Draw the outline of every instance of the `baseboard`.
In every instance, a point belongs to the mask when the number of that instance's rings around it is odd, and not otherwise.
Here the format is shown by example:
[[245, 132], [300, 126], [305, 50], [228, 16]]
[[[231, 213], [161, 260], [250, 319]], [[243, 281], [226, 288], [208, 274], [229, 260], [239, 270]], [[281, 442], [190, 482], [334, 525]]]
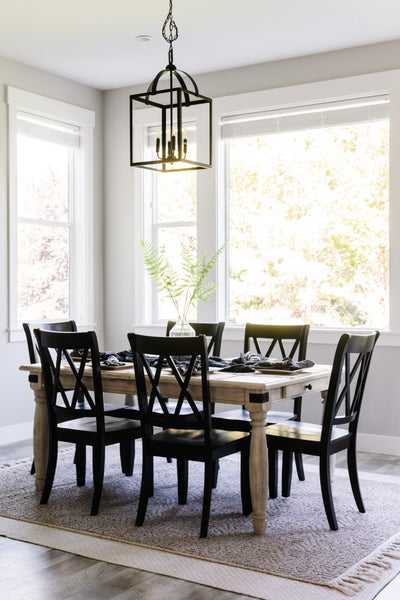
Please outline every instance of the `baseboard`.
[[387, 436], [359, 433], [357, 437], [357, 449], [360, 451], [381, 454], [400, 456], [400, 437], [392, 436]]
[[34, 422], [30, 421], [0, 428], [0, 444], [8, 444], [17, 442], [29, 439], [31, 439], [33, 435], [33, 423]]

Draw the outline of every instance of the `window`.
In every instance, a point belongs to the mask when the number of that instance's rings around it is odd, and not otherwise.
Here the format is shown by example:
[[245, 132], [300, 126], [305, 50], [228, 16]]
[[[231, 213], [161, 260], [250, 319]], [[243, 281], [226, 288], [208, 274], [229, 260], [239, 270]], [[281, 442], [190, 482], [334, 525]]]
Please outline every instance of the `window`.
[[10, 147], [10, 339], [16, 339], [22, 322], [29, 321], [74, 319], [82, 323], [88, 323], [91, 317], [91, 286], [88, 275], [92, 260], [89, 242], [91, 237], [89, 217], [92, 209], [91, 186], [93, 112], [8, 87]]
[[[146, 199], [147, 215], [145, 220], [148, 225], [144, 236], [160, 251], [167, 255], [172, 266], [179, 272], [181, 249], [182, 243], [195, 253], [197, 245], [197, 227], [196, 176], [195, 171], [184, 171], [172, 173], [160, 173], [153, 171], [144, 175], [144, 195]], [[154, 323], [167, 320], [175, 316], [175, 311], [169, 298], [160, 293], [153, 287], [151, 295], [151, 319]], [[150, 156], [156, 142], [156, 127], [147, 125], [144, 130], [145, 141], [144, 148], [144, 154]], [[196, 127], [194, 123], [187, 123], [185, 134], [188, 141], [188, 157], [194, 159]], [[196, 319], [195, 312], [192, 308], [189, 317]]]
[[[227, 247], [212, 278], [219, 283], [217, 294], [205, 303], [199, 303], [197, 318], [201, 320], [225, 320], [227, 334], [241, 340], [240, 326], [246, 322], [311, 323], [317, 340], [330, 342], [337, 339], [329, 330], [356, 328], [384, 330], [397, 345], [400, 331], [400, 280], [396, 275], [400, 270], [400, 238], [398, 231], [400, 204], [394, 200], [400, 195], [400, 171], [397, 167], [400, 145], [400, 70], [235, 95], [213, 100], [215, 143], [213, 168], [196, 174], [196, 243], [199, 256], [206, 250], [211, 257], [224, 242]], [[136, 223], [138, 235], [150, 239], [157, 222], [147, 190], [151, 189], [142, 174], [135, 170], [135, 196], [143, 199]], [[157, 323], [153, 315], [147, 312], [148, 290], [144, 284], [143, 266], [138, 252], [137, 267], [137, 289], [147, 290], [137, 303], [136, 323]], [[151, 113], [142, 109], [138, 122], [145, 128], [151, 125]], [[172, 218], [167, 236], [176, 242], [180, 234]], [[164, 193], [159, 187], [157, 203], [163, 203]], [[158, 319], [172, 317], [166, 306], [166, 313], [159, 313]]]
[[[153, 218], [153, 245], [168, 256], [171, 264], [178, 272], [180, 264], [181, 243], [196, 253], [196, 178], [193, 172], [179, 172], [164, 174], [153, 174], [154, 195]], [[171, 300], [160, 294], [156, 294], [153, 302], [154, 312], [153, 321], [156, 322], [161, 319], [167, 320], [170, 316], [175, 314]], [[190, 318], [197, 318], [191, 311]]]
[[307, 322], [314, 326], [331, 327], [368, 327], [389, 328], [388, 268], [389, 264], [389, 209], [388, 186], [389, 162], [389, 125], [387, 96], [378, 96], [321, 105], [229, 116], [222, 119], [221, 129], [226, 161], [229, 255], [229, 322], [235, 324], [270, 321], [280, 323]]

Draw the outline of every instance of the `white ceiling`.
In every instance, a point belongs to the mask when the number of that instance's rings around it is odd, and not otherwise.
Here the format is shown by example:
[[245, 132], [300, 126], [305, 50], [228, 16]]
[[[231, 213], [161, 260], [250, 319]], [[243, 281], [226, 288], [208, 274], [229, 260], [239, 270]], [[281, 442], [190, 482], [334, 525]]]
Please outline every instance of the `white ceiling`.
[[[174, 44], [174, 61], [176, 66], [192, 75], [223, 69], [391, 40], [400, 38], [400, 0], [173, 0], [173, 16], [179, 31], [179, 38]], [[102, 89], [108, 89], [140, 83], [147, 83], [167, 64], [168, 45], [162, 37], [161, 30], [169, 8], [169, 0], [0, 0], [0, 55]], [[136, 40], [136, 36], [144, 34], [153, 36], [153, 41], [147, 43]]]

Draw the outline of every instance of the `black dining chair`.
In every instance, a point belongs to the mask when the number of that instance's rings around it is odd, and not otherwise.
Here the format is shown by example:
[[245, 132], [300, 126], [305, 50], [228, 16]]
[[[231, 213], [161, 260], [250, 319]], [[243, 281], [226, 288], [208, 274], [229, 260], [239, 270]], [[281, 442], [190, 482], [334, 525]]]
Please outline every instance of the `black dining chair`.
[[[244, 342], [244, 353], [251, 352], [268, 357], [272, 357], [281, 359], [288, 358], [299, 361], [306, 359], [307, 344], [310, 326], [306, 324], [300, 325], [282, 325], [256, 324], [247, 323], [245, 327]], [[251, 431], [251, 422], [249, 413], [244, 406], [240, 408], [216, 413], [211, 417], [215, 428], [233, 431]], [[297, 421], [301, 418], [302, 396], [293, 399], [293, 410], [288, 412], [273, 410], [267, 412], [267, 426], [289, 420]], [[288, 475], [291, 470], [292, 457], [284, 453], [282, 463], [282, 490], [285, 495], [288, 483]], [[295, 459], [298, 476], [300, 480], [305, 480], [302, 458], [300, 453], [295, 453]]]
[[28, 349], [30, 363], [33, 364], [40, 362], [40, 359], [37, 352], [36, 343], [34, 335], [34, 329], [39, 328], [43, 330], [56, 331], [60, 332], [65, 331], [77, 331], [77, 326], [75, 320], [67, 320], [69, 321], [47, 322], [38, 322], [40, 323], [27, 322], [23, 323], [23, 328], [25, 333]]
[[[132, 348], [139, 405], [142, 423], [143, 465], [141, 489], [136, 521], [137, 526], [143, 525], [149, 498], [154, 493], [153, 470], [153, 460], [155, 456], [177, 458], [178, 490], [178, 502], [186, 505], [188, 486], [188, 461], [204, 462], [204, 481], [203, 506], [200, 533], [200, 537], [207, 537], [213, 484], [216, 463], [221, 458], [237, 452], [241, 452], [241, 483], [242, 511], [246, 515], [251, 513], [251, 503], [249, 481], [249, 437], [248, 433], [220, 431], [213, 429], [211, 425], [210, 398], [207, 343], [205, 336], [187, 337], [157, 337], [145, 336], [129, 333], [128, 338]], [[163, 370], [166, 366], [169, 378], [172, 377], [179, 391], [179, 396], [172, 410], [164, 395]], [[175, 356], [187, 356], [187, 371], [181, 374], [175, 361]], [[190, 420], [182, 411], [188, 405], [192, 414]], [[157, 356], [156, 365], [150, 366], [149, 355]], [[194, 401], [194, 394], [197, 400], [201, 399], [201, 411]]]
[[[26, 322], [23, 323], [23, 328], [26, 338], [30, 363], [33, 364], [40, 362], [40, 359], [37, 352], [35, 336], [34, 335], [34, 328], [39, 328], [51, 331], [77, 331], [76, 321], [72, 320], [67, 321], [53, 322], [42, 322], [38, 323]], [[35, 475], [35, 464], [33, 459], [31, 469], [31, 474]]]
[[[196, 335], [202, 335], [206, 336], [207, 342], [207, 347], [208, 355], [211, 356], [220, 357], [222, 338], [225, 325], [225, 322], [197, 322], [192, 321], [189, 323], [192, 327]], [[166, 329], [166, 335], [169, 336], [172, 328], [176, 325], [176, 321], [168, 321]], [[218, 474], [218, 466], [216, 467], [214, 487], [216, 487]], [[212, 403], [211, 408], [211, 412], [214, 413], [214, 406]], [[190, 412], [190, 408], [188, 406], [186, 411]], [[168, 462], [172, 462], [170, 458], [167, 458]], [[174, 400], [170, 400], [170, 403], [174, 402]], [[170, 410], [173, 407], [171, 403]]]
[[[366, 335], [358, 335], [342, 334], [337, 346], [326, 398], [322, 426], [298, 421], [288, 421], [267, 427], [267, 440], [269, 451], [269, 471], [272, 475], [269, 485], [270, 497], [274, 499], [277, 495], [274, 473], [277, 467], [277, 450], [291, 453], [296, 452], [319, 457], [319, 470], [321, 489], [326, 514], [331, 530], [337, 530], [338, 526], [334, 508], [331, 488], [330, 457], [343, 450], [347, 450], [347, 466], [354, 499], [360, 512], [365, 512], [358, 479], [356, 455], [356, 447], [357, 431], [361, 407], [372, 355], [376, 342], [380, 334], [376, 332]], [[289, 475], [288, 497], [290, 493], [290, 473]]]
[[[132, 475], [135, 440], [141, 437], [141, 426], [139, 421], [106, 415], [104, 411], [103, 393], [98, 344], [95, 332], [54, 332], [35, 329], [43, 375], [49, 428], [49, 439], [48, 462], [44, 486], [41, 498], [41, 504], [47, 504], [53, 484], [57, 462], [59, 441], [76, 444], [76, 468], [77, 486], [85, 485], [86, 446], [92, 446], [94, 491], [90, 515], [98, 514], [103, 484], [105, 452], [105, 446], [119, 443], [122, 467], [124, 475]], [[69, 367], [74, 383], [66, 388], [62, 382], [61, 369], [66, 363]], [[89, 376], [93, 381], [93, 391], [89, 390], [85, 382]], [[74, 360], [73, 356], [79, 350], [79, 361]]]

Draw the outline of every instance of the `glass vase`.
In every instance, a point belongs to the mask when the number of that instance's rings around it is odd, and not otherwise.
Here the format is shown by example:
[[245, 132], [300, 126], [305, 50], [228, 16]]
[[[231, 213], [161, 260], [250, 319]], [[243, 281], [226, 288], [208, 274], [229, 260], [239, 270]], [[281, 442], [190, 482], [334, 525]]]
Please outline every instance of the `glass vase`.
[[182, 319], [178, 317], [176, 324], [171, 328], [169, 335], [172, 337], [192, 337], [196, 335], [195, 331], [186, 319]]

